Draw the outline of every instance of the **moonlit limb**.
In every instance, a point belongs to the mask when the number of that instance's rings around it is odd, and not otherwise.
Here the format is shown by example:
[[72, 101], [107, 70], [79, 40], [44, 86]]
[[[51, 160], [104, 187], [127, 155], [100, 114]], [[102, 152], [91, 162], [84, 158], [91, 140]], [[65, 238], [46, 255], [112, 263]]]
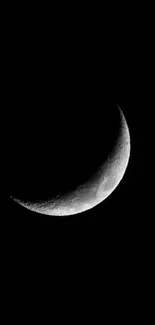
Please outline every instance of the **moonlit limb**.
[[118, 186], [124, 175], [129, 162], [130, 152], [131, 147], [130, 144], [130, 136], [128, 126], [124, 116], [120, 108], [118, 106], [118, 112], [120, 115], [121, 127], [120, 132], [116, 140], [116, 143], [106, 162], [102, 165], [96, 173], [92, 180], [80, 186], [73, 192], [63, 197], [57, 196], [57, 198], [49, 200], [44, 203], [35, 203], [27, 202], [25, 203], [19, 200], [15, 199], [14, 200], [26, 208], [33, 211], [44, 214], [56, 216], [63, 216], [72, 215], [83, 212], [92, 208], [100, 203], [106, 199], [116, 188]]

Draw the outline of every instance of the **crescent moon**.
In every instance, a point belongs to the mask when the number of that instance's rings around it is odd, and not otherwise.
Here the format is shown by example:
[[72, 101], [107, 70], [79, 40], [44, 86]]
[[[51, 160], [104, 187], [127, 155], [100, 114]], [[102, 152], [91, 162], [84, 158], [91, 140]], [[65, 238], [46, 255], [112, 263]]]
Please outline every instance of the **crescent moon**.
[[118, 105], [117, 105], [120, 118], [120, 130], [115, 144], [106, 161], [100, 166], [91, 179], [77, 188], [71, 193], [67, 194], [62, 197], [58, 195], [55, 199], [50, 199], [46, 202], [40, 203], [24, 202], [19, 199], [12, 197], [11, 198], [18, 203], [29, 210], [43, 214], [57, 216], [65, 216], [77, 214], [93, 208], [102, 202], [114, 191], [121, 181], [124, 175], [127, 168], [130, 156], [131, 145], [129, 129], [124, 115], [122, 111]]

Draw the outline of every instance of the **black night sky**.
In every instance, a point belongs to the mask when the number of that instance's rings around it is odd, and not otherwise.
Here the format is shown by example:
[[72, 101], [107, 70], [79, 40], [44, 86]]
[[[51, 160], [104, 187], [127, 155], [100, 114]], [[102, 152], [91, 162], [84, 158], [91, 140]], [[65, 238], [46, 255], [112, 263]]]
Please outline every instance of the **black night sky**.
[[[144, 195], [145, 177], [145, 143], [143, 106], [139, 104], [124, 104], [120, 102], [117, 103], [121, 108], [127, 120], [130, 132], [131, 140], [131, 154], [129, 164], [124, 177], [119, 185], [116, 189], [107, 199], [97, 206], [90, 210], [83, 213], [63, 218], [48, 216], [32, 212], [22, 207], [10, 199], [8, 195], [16, 195], [25, 198], [37, 200], [45, 198], [51, 194], [55, 196], [60, 189], [62, 193], [66, 191], [66, 186], [70, 190], [74, 187], [76, 183], [81, 183], [90, 176], [96, 164], [100, 164], [101, 160], [106, 157], [108, 148], [112, 145], [116, 135], [117, 130], [115, 129], [117, 117], [115, 115], [116, 106], [104, 101], [95, 94], [90, 93], [84, 96], [79, 95], [80, 91], [68, 96], [68, 92], [60, 95], [57, 92], [54, 96], [47, 100], [45, 94], [41, 95], [36, 93], [37, 101], [33, 92], [33, 96], [26, 96], [24, 89], [24, 94], [18, 97], [18, 101], [16, 104], [18, 109], [13, 111], [9, 124], [9, 131], [12, 136], [9, 137], [8, 147], [7, 186], [6, 190], [7, 202], [7, 214], [11, 218], [13, 223], [17, 222], [21, 224], [60, 225], [65, 224], [123, 224], [142, 221], [142, 216], [140, 211], [141, 199]], [[51, 184], [49, 180], [52, 175], [53, 185], [51, 190]], [[71, 157], [74, 163], [69, 163]], [[23, 101], [24, 96], [24, 105], [19, 101]], [[41, 188], [46, 189], [41, 193]], [[23, 110], [19, 109], [22, 104]], [[83, 157], [82, 162], [79, 156]], [[33, 181], [29, 182], [32, 177]], [[43, 111], [40, 107], [44, 107]]]
[[[146, 105], [136, 102], [131, 103], [130, 99], [124, 102], [116, 102], [122, 110], [128, 123], [131, 139], [131, 154], [129, 164], [124, 177], [114, 192], [104, 201], [93, 209], [80, 214], [62, 218], [43, 215], [29, 211], [11, 200], [9, 196], [16, 196], [24, 199], [39, 200], [44, 200], [51, 195], [56, 196], [59, 190], [63, 194], [67, 190], [73, 190], [76, 184], [80, 184], [88, 180], [93, 171], [106, 157], [109, 150], [113, 145], [118, 131], [117, 126], [119, 126], [115, 113], [116, 105], [111, 102], [115, 96], [106, 92], [107, 77], [113, 81], [110, 72], [115, 65], [120, 69], [117, 57], [125, 57], [125, 50], [121, 51], [112, 43], [107, 32], [108, 45], [106, 50], [102, 31], [88, 32], [89, 27], [79, 30], [79, 24], [73, 29], [67, 22], [63, 25], [53, 22], [53, 27], [46, 22], [45, 31], [39, 15], [37, 24], [33, 16], [28, 20], [24, 20], [23, 13], [9, 25], [8, 32], [6, 56], [4, 88], [6, 92], [4, 114], [6, 115], [4, 124], [5, 132], [4, 177], [5, 181], [4, 192], [5, 196], [4, 205], [7, 220], [13, 223], [26, 224], [54, 225], [71, 224], [118, 224], [138, 222], [143, 221], [143, 201], [146, 175], [145, 136], [146, 125], [144, 113], [147, 109]], [[121, 64], [124, 70], [129, 64], [131, 55], [129, 50], [129, 59], [124, 60]], [[124, 95], [121, 89], [117, 98]], [[124, 48], [126, 35], [122, 42]]]

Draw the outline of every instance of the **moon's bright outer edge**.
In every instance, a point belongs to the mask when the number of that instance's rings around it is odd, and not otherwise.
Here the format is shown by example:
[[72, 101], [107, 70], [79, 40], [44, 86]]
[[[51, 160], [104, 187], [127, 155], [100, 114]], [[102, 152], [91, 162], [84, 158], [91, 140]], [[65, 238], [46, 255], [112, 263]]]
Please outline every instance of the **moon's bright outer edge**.
[[120, 108], [118, 106], [121, 121], [121, 125], [120, 132], [117, 139], [116, 138], [116, 143], [106, 162], [99, 168], [92, 180], [89, 181], [83, 185], [79, 186], [76, 190], [64, 197], [59, 197], [59, 196], [55, 199], [48, 200], [47, 202], [41, 203], [23, 202], [18, 199], [12, 198], [21, 205], [30, 210], [36, 212], [43, 214], [57, 216], [64, 216], [77, 214], [85, 211], [90, 209], [94, 207], [106, 199], [116, 188], [122, 179], [124, 175], [129, 162], [131, 146], [130, 141], [130, 135], [128, 126], [125, 118]]

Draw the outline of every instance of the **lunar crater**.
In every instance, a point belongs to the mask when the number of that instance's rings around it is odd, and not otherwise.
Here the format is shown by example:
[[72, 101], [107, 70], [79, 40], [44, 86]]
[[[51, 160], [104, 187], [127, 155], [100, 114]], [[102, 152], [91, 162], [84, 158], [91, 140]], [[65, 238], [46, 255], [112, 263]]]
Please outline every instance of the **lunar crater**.
[[13, 163], [10, 172], [10, 178], [12, 197], [17, 198], [19, 203], [31, 210], [52, 215], [67, 215], [82, 212], [98, 204], [111, 194], [118, 185], [124, 174], [128, 164], [130, 153], [130, 138], [128, 126], [123, 114], [120, 109], [115, 106], [115, 109], [106, 109], [105, 118], [99, 121], [97, 126], [96, 120], [87, 128], [83, 123], [82, 127], [65, 127], [61, 130], [54, 129], [54, 131], [46, 133], [46, 139], [40, 136], [38, 137], [36, 132], [34, 141], [29, 141], [27, 135], [18, 148], [16, 140], [13, 145], [17, 147], [13, 156]]

